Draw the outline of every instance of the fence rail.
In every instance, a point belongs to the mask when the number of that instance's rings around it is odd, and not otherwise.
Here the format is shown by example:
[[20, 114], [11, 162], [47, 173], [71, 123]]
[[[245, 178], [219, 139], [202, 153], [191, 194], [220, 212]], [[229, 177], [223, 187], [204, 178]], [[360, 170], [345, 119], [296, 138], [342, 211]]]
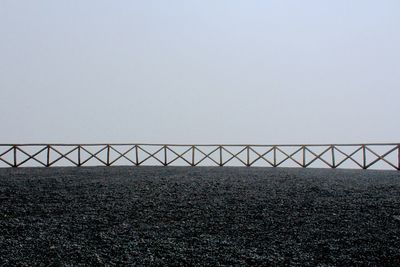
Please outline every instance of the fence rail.
[[146, 165], [157, 165], [166, 166], [170, 165], [207, 166], [225, 166], [230, 165], [239, 166], [267, 166], [271, 167], [290, 166], [306, 167], [353, 168], [367, 169], [372, 168], [379, 168], [400, 170], [400, 143], [371, 143], [369, 144], [305, 144], [257, 145], [242, 144], [232, 145], [205, 144], [195, 145], [173, 144], [0, 144], [0, 167], [41, 166], [45, 167], [58, 166], [74, 166], [103, 165], [107, 166], [122, 165], [131, 165], [135, 166]]

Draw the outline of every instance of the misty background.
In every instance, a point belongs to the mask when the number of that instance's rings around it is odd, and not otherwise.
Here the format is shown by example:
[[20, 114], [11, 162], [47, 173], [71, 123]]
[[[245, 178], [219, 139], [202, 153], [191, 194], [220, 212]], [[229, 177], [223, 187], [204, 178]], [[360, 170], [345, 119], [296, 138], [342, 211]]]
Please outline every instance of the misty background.
[[400, 125], [398, 121], [400, 97], [400, 1], [206, 1], [29, 1], [1, 0], [0, 6], [0, 143], [53, 142], [75, 143], [86, 142], [212, 143], [320, 143], [399, 142]]

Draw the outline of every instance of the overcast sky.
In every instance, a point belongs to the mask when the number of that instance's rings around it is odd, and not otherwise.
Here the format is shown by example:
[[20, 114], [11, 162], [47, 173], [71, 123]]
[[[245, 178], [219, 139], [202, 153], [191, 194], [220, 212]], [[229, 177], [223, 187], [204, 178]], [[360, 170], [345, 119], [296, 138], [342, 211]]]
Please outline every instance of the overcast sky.
[[307, 143], [400, 142], [400, 1], [339, 1], [247, 1], [206, 1], [98, 1], [32, 1], [0, 0], [0, 143], [49, 142], [136, 142], [163, 143]]

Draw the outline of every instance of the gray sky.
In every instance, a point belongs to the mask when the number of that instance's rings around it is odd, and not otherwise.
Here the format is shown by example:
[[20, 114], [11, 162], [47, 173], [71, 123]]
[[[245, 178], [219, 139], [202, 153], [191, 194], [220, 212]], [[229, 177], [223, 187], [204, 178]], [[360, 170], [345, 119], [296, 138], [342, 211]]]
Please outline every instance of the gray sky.
[[0, 6], [0, 143], [43, 142], [122, 142], [199, 143], [278, 143], [399, 142], [400, 124], [397, 120], [400, 108], [400, 1], [339, 1], [227, 1], [160, 1], [31, 1], [1, 0]]

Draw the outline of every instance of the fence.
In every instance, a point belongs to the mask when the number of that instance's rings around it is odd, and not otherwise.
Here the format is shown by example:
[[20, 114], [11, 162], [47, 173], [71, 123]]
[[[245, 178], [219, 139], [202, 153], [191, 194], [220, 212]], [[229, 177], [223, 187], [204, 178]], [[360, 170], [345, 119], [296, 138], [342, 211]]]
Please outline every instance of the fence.
[[58, 166], [77, 166], [102, 165], [108, 166], [123, 165], [131, 165], [135, 166], [146, 165], [159, 165], [163, 166], [176, 165], [201, 166], [251, 166], [278, 167], [282, 166], [295, 167], [302, 167], [359, 168], [364, 169], [375, 168], [400, 170], [400, 143], [379, 143], [377, 144], [319, 144], [297, 145], [194, 145], [172, 144], [0, 144], [0, 167], [41, 166], [45, 167]]

